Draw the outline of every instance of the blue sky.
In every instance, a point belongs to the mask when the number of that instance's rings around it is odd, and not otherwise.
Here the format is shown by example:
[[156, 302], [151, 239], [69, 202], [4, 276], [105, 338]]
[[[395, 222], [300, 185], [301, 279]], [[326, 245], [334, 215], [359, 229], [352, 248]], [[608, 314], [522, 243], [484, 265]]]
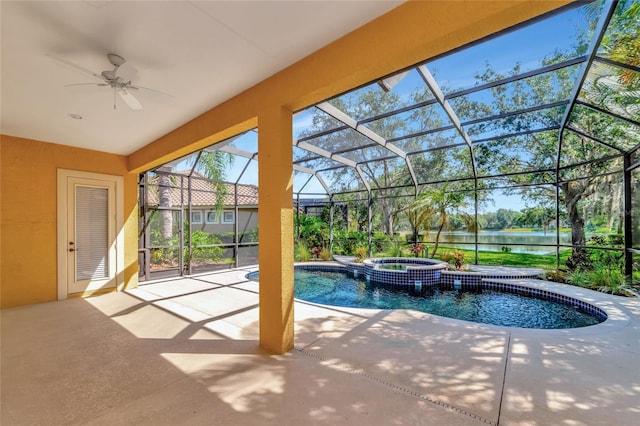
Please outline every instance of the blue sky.
[[505, 73], [517, 63], [521, 64], [523, 73], [539, 67], [543, 58], [555, 50], [568, 51], [577, 43], [576, 34], [587, 31], [588, 25], [583, 8], [577, 8], [533, 24], [465, 50], [429, 62], [429, 66], [434, 74], [442, 84], [454, 90], [471, 87], [475, 84], [474, 74], [488, 63], [499, 73]]

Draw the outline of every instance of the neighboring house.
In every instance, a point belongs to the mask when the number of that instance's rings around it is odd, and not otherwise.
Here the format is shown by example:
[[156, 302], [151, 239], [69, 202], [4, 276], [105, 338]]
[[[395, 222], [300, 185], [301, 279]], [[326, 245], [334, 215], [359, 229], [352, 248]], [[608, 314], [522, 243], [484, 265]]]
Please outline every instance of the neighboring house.
[[[190, 222], [192, 231], [200, 230], [209, 233], [221, 234], [234, 232], [236, 221], [238, 225], [238, 233], [243, 234], [258, 227], [258, 187], [253, 185], [225, 183], [226, 192], [223, 196], [223, 207], [221, 211], [216, 208], [219, 195], [216, 191], [212, 182], [199, 173], [193, 173], [191, 179], [191, 203]], [[148, 183], [147, 204], [152, 207], [167, 207], [178, 210], [183, 210], [186, 215], [189, 208], [189, 177], [171, 175], [169, 186], [158, 187], [159, 176], [152, 177]], [[159, 202], [162, 198], [164, 206]]]

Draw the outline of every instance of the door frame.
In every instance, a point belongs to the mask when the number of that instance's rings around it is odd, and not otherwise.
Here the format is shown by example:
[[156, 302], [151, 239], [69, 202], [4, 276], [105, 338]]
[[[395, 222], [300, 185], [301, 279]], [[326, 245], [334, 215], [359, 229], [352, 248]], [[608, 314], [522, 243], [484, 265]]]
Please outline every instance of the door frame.
[[[68, 212], [68, 196], [75, 194], [68, 194], [67, 187], [68, 178], [75, 178], [92, 179], [98, 182], [102, 181], [115, 182], [116, 191], [115, 196], [116, 228], [116, 235], [115, 248], [116, 252], [115, 269], [116, 291], [122, 291], [124, 287], [124, 223], [123, 219], [124, 193], [124, 178], [120, 176], [65, 169], [58, 168], [57, 173], [57, 287], [58, 301], [68, 298], [68, 278], [67, 245], [68, 227], [67, 223], [68, 215], [75, 212]], [[82, 295], [87, 293], [78, 293]]]

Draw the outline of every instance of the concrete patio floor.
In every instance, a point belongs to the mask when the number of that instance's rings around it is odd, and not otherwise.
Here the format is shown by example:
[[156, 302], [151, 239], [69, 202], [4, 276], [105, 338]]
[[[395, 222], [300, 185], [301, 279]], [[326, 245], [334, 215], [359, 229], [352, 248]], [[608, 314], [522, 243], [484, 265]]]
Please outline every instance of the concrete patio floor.
[[279, 357], [260, 350], [258, 343], [258, 284], [243, 278], [250, 268], [150, 283], [130, 291], [1, 310], [1, 422], [2, 426], [82, 424], [101, 425], [264, 425], [348, 424], [353, 425], [636, 425], [640, 415], [640, 301], [546, 283], [541, 283], [594, 301], [609, 313], [611, 318], [601, 325], [571, 330], [529, 330], [475, 324], [412, 311], [385, 311], [323, 307], [298, 301], [295, 305], [296, 331], [295, 350]]

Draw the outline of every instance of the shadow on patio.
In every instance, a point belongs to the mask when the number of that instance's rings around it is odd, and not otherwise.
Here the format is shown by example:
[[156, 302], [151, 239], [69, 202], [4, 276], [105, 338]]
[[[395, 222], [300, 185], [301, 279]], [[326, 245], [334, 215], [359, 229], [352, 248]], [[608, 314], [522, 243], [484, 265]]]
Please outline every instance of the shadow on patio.
[[296, 348], [288, 354], [276, 357], [261, 350], [258, 344], [258, 283], [246, 281], [238, 270], [148, 284], [132, 291], [2, 310], [2, 424], [368, 424], [631, 424], [638, 412], [640, 384], [631, 367], [638, 356], [638, 302], [624, 300], [625, 309], [636, 313], [629, 326], [612, 333], [571, 334], [487, 326], [448, 319], [412, 311], [353, 310], [296, 302]]

